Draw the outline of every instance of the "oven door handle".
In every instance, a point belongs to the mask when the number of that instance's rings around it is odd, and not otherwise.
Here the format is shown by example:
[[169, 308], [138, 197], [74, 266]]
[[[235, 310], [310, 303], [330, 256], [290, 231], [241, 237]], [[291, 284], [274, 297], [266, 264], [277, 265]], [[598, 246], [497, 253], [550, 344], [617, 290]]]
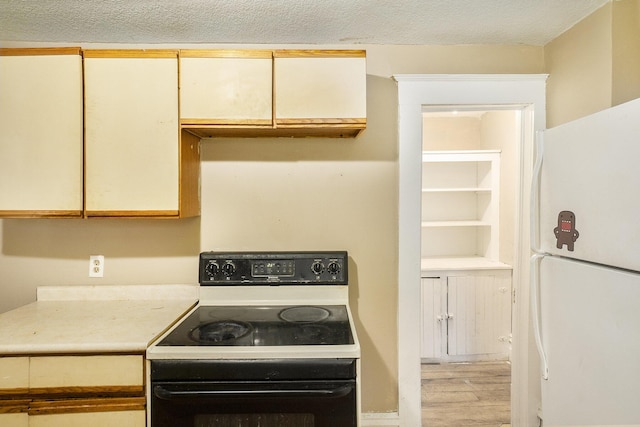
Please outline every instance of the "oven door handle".
[[348, 384], [332, 389], [327, 389], [309, 390], [305, 389], [277, 390], [250, 390], [245, 389], [241, 390], [169, 390], [161, 385], [157, 385], [153, 387], [154, 394], [157, 398], [165, 400], [208, 398], [253, 398], [257, 397], [270, 398], [307, 397], [330, 398], [337, 398], [347, 396], [353, 389], [353, 385]]

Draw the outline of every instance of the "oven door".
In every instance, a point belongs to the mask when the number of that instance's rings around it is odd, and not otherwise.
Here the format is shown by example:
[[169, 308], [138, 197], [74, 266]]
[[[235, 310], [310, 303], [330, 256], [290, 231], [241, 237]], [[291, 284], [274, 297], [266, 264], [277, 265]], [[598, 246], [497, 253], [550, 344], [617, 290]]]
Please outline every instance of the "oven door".
[[176, 383], [157, 383], [153, 385], [153, 393], [151, 405], [152, 427], [303, 427], [356, 426], [356, 388], [355, 381], [335, 381], [283, 381], [269, 382], [255, 381], [243, 383], [230, 382]]
[[151, 427], [357, 427], [356, 359], [330, 359], [300, 360], [290, 359], [286, 360], [214, 361], [151, 361]]

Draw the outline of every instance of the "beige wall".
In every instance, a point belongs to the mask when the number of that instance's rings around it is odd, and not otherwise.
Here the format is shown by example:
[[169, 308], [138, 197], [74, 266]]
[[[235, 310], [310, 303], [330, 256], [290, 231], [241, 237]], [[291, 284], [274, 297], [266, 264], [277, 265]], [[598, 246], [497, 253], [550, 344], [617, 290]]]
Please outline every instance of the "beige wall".
[[500, 238], [499, 243], [499, 260], [510, 265], [514, 265], [515, 257], [515, 237], [516, 217], [514, 213], [518, 212], [516, 201], [517, 185], [519, 181], [518, 177], [520, 173], [519, 150], [521, 136], [519, 123], [516, 117], [521, 113], [511, 110], [489, 111], [483, 115], [481, 131], [482, 140], [481, 147], [485, 149], [501, 149], [500, 176], [499, 229]]
[[547, 127], [551, 128], [561, 124], [636, 98], [640, 97], [640, 0], [618, 0], [608, 3], [545, 46], [544, 50], [546, 72], [550, 74], [547, 90]]
[[[367, 49], [368, 75], [368, 126], [361, 136], [352, 140], [314, 139], [289, 139], [207, 140], [202, 143], [202, 214], [200, 218], [177, 221], [123, 220], [0, 220], [0, 313], [35, 300], [35, 288], [40, 285], [197, 283], [197, 253], [213, 249], [258, 250], [345, 249], [350, 253], [351, 302], [362, 347], [363, 409], [367, 412], [394, 412], [398, 406], [397, 377], [397, 229], [398, 190], [397, 89], [391, 77], [393, 73], [539, 73], [544, 71], [542, 47], [521, 46], [449, 46], [357, 46]], [[88, 258], [92, 253], [105, 255], [105, 278], [88, 279]], [[267, 186], [278, 186], [278, 192], [266, 191]]]
[[605, 109], [611, 105], [611, 81], [612, 77], [611, 54], [611, 4], [607, 4], [544, 47], [546, 70], [549, 74], [547, 86], [547, 127], [550, 128], [574, 119]]
[[640, 97], [640, 0], [622, 0], [613, 3], [613, 59], [612, 106]]

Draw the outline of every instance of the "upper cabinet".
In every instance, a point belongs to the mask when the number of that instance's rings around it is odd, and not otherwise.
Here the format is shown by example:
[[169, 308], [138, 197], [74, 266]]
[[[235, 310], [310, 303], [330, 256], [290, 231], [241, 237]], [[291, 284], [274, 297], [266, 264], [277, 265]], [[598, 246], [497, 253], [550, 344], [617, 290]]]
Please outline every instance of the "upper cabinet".
[[205, 137], [356, 137], [366, 126], [366, 55], [364, 50], [82, 50], [78, 48], [40, 48], [36, 49], [0, 49], [0, 217], [133, 217], [183, 218], [200, 215], [199, 185], [200, 173], [199, 139]]
[[181, 50], [180, 55], [180, 121], [183, 129], [203, 129], [221, 127], [241, 129], [260, 127], [272, 128], [272, 52], [268, 50], [253, 51], [217, 50]]
[[82, 59], [79, 48], [44, 48], [40, 49], [0, 49], [0, 217], [81, 217], [83, 208], [83, 148]]
[[366, 127], [366, 59], [364, 51], [327, 51], [279, 50], [274, 52], [274, 88], [275, 124], [276, 128], [295, 130], [299, 132], [313, 134], [314, 130], [324, 130], [336, 136], [355, 136]]
[[178, 51], [164, 50], [139, 51], [135, 50], [84, 50], [85, 106], [85, 216], [148, 217], [185, 217], [199, 214], [198, 191], [198, 174], [193, 171], [199, 167], [198, 141], [190, 135], [180, 135], [178, 119]]
[[331, 137], [354, 137], [366, 127], [366, 53], [361, 50], [258, 50], [254, 51], [206, 50], [181, 50], [180, 55], [180, 119], [182, 128], [200, 137], [304, 137], [308, 136]]

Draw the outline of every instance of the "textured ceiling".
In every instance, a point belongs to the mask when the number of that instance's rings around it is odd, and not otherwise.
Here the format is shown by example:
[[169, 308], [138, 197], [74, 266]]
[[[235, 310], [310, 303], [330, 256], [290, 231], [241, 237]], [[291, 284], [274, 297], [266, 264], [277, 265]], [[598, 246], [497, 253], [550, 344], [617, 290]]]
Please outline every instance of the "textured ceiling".
[[74, 43], [214, 43], [269, 44], [511, 44], [544, 45], [610, 0], [309, 0], [0, 0], [0, 41]]

